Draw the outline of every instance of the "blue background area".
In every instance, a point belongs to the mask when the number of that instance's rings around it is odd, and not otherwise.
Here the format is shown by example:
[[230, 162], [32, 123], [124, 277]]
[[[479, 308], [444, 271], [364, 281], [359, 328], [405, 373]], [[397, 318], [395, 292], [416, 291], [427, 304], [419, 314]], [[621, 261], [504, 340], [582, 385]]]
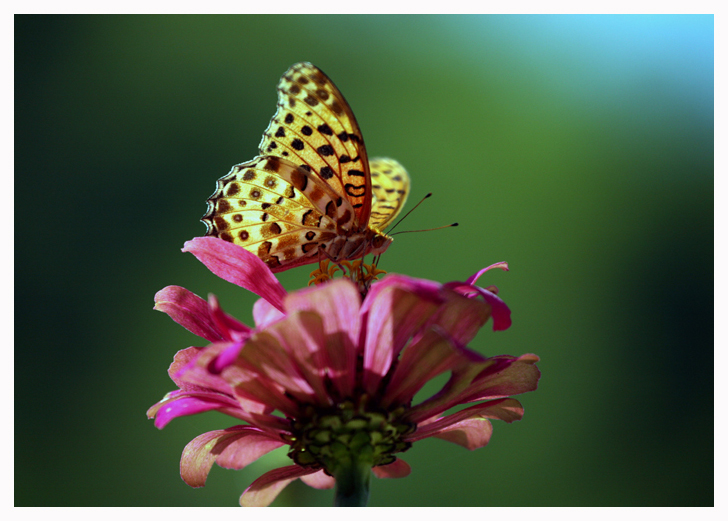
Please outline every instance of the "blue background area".
[[[379, 265], [387, 270], [439, 281], [462, 280], [486, 265], [506, 260], [511, 272], [490, 272], [479, 282], [496, 285], [512, 310], [513, 326], [503, 333], [484, 328], [470, 346], [485, 355], [537, 353], [543, 374], [538, 391], [519, 397], [527, 411], [522, 421], [509, 425], [497, 421], [490, 446], [473, 452], [437, 439], [420, 441], [403, 458], [413, 466], [413, 475], [401, 480], [372, 480], [372, 506], [472, 506], [713, 505], [713, 16], [17, 16], [15, 28], [15, 341], [15, 505], [236, 505], [240, 493], [265, 470], [288, 464], [285, 454], [276, 451], [239, 472], [213, 467], [206, 488], [194, 490], [179, 479], [178, 461], [184, 445], [199, 433], [235, 424], [217, 412], [176, 420], [160, 432], [145, 417], [146, 409], [174, 387], [165, 372], [176, 350], [204, 343], [152, 308], [154, 292], [169, 284], [182, 285], [200, 295], [215, 293], [226, 310], [249, 324], [254, 296], [215, 277], [190, 255], [179, 253], [184, 241], [205, 232], [199, 220], [217, 180], [235, 164], [252, 158], [275, 108], [277, 79], [293, 63], [306, 60], [321, 67], [343, 92], [358, 118], [370, 156], [393, 156], [408, 168], [414, 185], [408, 207], [430, 190], [435, 194], [400, 227], [414, 230], [460, 221], [459, 228], [398, 236]], [[330, 505], [333, 492], [312, 490], [297, 481], [282, 493], [275, 505]], [[283, 272], [280, 279], [290, 291], [306, 284], [308, 268]]]

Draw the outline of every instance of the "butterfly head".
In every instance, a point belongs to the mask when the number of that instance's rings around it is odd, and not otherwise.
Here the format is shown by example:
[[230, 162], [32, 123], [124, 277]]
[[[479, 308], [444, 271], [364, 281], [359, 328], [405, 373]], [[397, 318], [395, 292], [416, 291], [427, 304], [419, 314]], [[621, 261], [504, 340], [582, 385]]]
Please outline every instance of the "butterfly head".
[[384, 253], [391, 243], [393, 239], [389, 236], [375, 229], [369, 228], [369, 232], [367, 253], [377, 255]]

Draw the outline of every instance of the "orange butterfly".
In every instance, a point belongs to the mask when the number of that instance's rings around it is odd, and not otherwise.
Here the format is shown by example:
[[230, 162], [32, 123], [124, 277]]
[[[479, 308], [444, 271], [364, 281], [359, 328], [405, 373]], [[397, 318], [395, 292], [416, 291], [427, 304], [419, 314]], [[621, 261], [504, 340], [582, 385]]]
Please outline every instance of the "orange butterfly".
[[207, 202], [209, 206], [202, 220], [207, 226], [206, 234], [240, 245], [260, 258], [275, 272], [328, 259], [339, 262], [357, 259], [370, 253], [376, 255], [382, 254], [393, 240], [381, 230], [391, 223], [404, 206], [409, 190], [409, 176], [403, 167], [394, 160], [381, 158], [369, 160], [358, 124], [347, 102], [334, 84], [321, 70], [309, 63], [294, 64], [283, 76], [278, 85], [278, 108], [263, 136], [259, 149], [260, 155], [250, 161], [233, 166], [231, 172], [217, 181], [217, 188]]

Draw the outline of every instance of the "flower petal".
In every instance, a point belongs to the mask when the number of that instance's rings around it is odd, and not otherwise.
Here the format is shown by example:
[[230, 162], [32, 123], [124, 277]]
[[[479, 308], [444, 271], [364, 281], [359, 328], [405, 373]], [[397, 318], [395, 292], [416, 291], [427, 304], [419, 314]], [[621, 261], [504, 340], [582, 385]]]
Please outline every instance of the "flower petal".
[[168, 286], [154, 294], [155, 305], [154, 309], [167, 313], [173, 320], [194, 334], [212, 342], [220, 341], [224, 337], [211, 318], [208, 305], [205, 300], [184, 288], [177, 286]]
[[232, 391], [230, 386], [224, 379], [219, 376], [219, 371], [214, 370], [217, 358], [229, 350], [240, 346], [242, 342], [217, 342], [199, 350], [187, 363], [183, 365], [173, 363], [178, 369], [176, 373], [172, 373], [173, 380], [182, 388], [188, 388], [192, 386], [197, 389], [214, 390], [225, 394], [232, 395]]
[[484, 301], [490, 305], [493, 319], [493, 331], [505, 330], [509, 328], [512, 322], [510, 317], [511, 312], [506, 303], [493, 293], [477, 286], [461, 282], [452, 282], [444, 284], [446, 288], [452, 289], [468, 297], [478, 295], [482, 296]]
[[260, 331], [269, 325], [279, 320], [285, 316], [283, 313], [273, 306], [265, 299], [261, 298], [254, 303], [253, 310], [253, 315], [256, 326]]
[[454, 406], [461, 403], [460, 398], [468, 389], [475, 377], [487, 367], [496, 363], [463, 346], [458, 346], [461, 355], [461, 362], [458, 366], [453, 368], [451, 377], [442, 389], [436, 394], [409, 409], [405, 414], [408, 420], [418, 424], [441, 413]]
[[210, 315], [218, 330], [221, 331], [224, 339], [237, 341], [247, 339], [252, 333], [252, 329], [226, 313], [221, 308], [217, 299], [214, 294], [208, 294], [208, 302], [210, 310]]
[[442, 331], [431, 329], [413, 339], [412, 343], [406, 347], [398, 362], [387, 388], [386, 394], [382, 400], [382, 405], [386, 407], [393, 403], [400, 404], [410, 403], [415, 394], [430, 380], [442, 373], [453, 368], [461, 361], [459, 352]]
[[458, 399], [460, 404], [487, 399], [492, 399], [510, 396], [532, 391], [537, 388], [540, 372], [534, 364], [539, 361], [538, 357], [532, 354], [528, 354], [517, 358], [509, 355], [502, 355], [490, 358], [495, 363], [487, 367], [475, 377], [468, 388]]
[[168, 373], [170, 377], [181, 390], [205, 390], [205, 388], [192, 384], [187, 383], [183, 379], [179, 378], [178, 373], [194, 359], [197, 357], [203, 348], [193, 346], [179, 351], [176, 354], [168, 370]]
[[148, 419], [155, 418], [154, 424], [158, 429], [162, 429], [172, 420], [178, 417], [193, 415], [212, 410], [230, 409], [234, 409], [238, 407], [237, 401], [229, 397], [218, 393], [210, 392], [173, 391], [169, 393], [159, 402], [151, 407], [147, 412]]
[[491, 306], [481, 300], [467, 297], [455, 291], [444, 289], [443, 294], [447, 301], [440, 306], [436, 314], [431, 319], [427, 326], [436, 325], [443, 329], [458, 343], [465, 345], [471, 341], [491, 316]]
[[315, 473], [307, 475], [300, 478], [302, 482], [313, 488], [320, 489], [332, 489], [335, 485], [335, 479], [327, 474], [322, 470]]
[[411, 472], [411, 467], [404, 461], [398, 458], [391, 464], [373, 467], [372, 471], [379, 479], [396, 478], [402, 478], [408, 476]]
[[[242, 395], [235, 392], [232, 384], [239, 385], [245, 381], [256, 379], [256, 375], [236, 369], [234, 379], [228, 378], [226, 371], [235, 368], [234, 364], [223, 368], [223, 372], [218, 372], [217, 367], [221, 360], [240, 347], [240, 342], [220, 342], [210, 345], [200, 351], [195, 358], [177, 372], [175, 377], [185, 386], [193, 385], [200, 389], [213, 390], [231, 396], [235, 396], [240, 408], [246, 413], [264, 413], [273, 410], [264, 401], [259, 398], [249, 395]], [[248, 417], [236, 416], [249, 421]]]
[[421, 423], [415, 432], [405, 438], [407, 441], [414, 442], [432, 436], [440, 438], [462, 446], [471, 450], [485, 446], [488, 442], [492, 433], [492, 426], [487, 419], [499, 419], [511, 423], [522, 418], [523, 414], [523, 407], [517, 400], [506, 398], [476, 405], [444, 417]]
[[[253, 380], [246, 378], [243, 387], [239, 384], [235, 386], [236, 391], [245, 388], [250, 388], [250, 384], [254, 383], [267, 386], [277, 395], [283, 390], [285, 396], [272, 396], [264, 402], [279, 407], [287, 407], [280, 410], [288, 415], [295, 416], [297, 409], [296, 403], [309, 403], [314, 395], [314, 391], [302, 374], [294, 359], [271, 331], [267, 330], [256, 334], [246, 343], [235, 364], [242, 372], [251, 372], [258, 376]], [[269, 329], [276, 329], [280, 332], [295, 327], [296, 321], [285, 320], [277, 323]], [[227, 381], [232, 383], [231, 378], [232, 373], [226, 370], [224, 374]]]
[[[214, 453], [219, 452], [216, 462], [220, 467], [239, 470], [256, 460], [263, 455], [287, 444], [281, 440], [261, 430], [258, 434], [252, 432], [246, 436], [242, 435], [230, 438], [227, 440], [221, 439], [217, 444], [212, 452]], [[254, 431], [254, 427], [242, 426], [225, 429], [228, 431], [238, 428], [242, 429], [247, 427]]]
[[[380, 290], [375, 297], [370, 300], [370, 308], [366, 314], [366, 337], [364, 345], [364, 373], [363, 384], [366, 392], [375, 393], [381, 380], [388, 372], [393, 362], [407, 342], [437, 310], [443, 299], [438, 293], [428, 293], [424, 291], [412, 291], [408, 288], [395, 283], [387, 286]], [[389, 276], [381, 282], [396, 280], [402, 278]]]
[[423, 279], [418, 279], [398, 274], [390, 273], [380, 281], [373, 284], [362, 304], [362, 314], [366, 314], [374, 305], [374, 301], [378, 299], [379, 294], [388, 288], [395, 287], [416, 293], [424, 299], [438, 301], [442, 285], [436, 282]]
[[180, 465], [181, 478], [191, 487], [203, 487], [213, 463], [217, 460], [220, 466], [227, 468], [241, 469], [265, 454], [285, 444], [281, 441], [276, 439], [253, 427], [247, 426], [237, 426], [226, 429], [208, 432], [198, 436], [188, 443], [183, 452]]
[[298, 311], [311, 311], [317, 313], [323, 321], [326, 344], [327, 366], [331, 369], [330, 378], [334, 386], [342, 396], [349, 396], [353, 392], [355, 384], [354, 378], [357, 354], [356, 348], [359, 340], [361, 322], [359, 316], [361, 297], [355, 285], [349, 279], [337, 279], [322, 285], [305, 289], [288, 295], [285, 301], [285, 309], [288, 314]]
[[290, 483], [294, 480], [303, 476], [315, 473], [319, 471], [318, 469], [307, 469], [295, 465], [271, 470], [253, 482], [243, 493], [240, 498], [240, 505], [244, 507], [262, 507], [270, 505], [281, 491]]
[[478, 361], [471, 362], [453, 370], [453, 375], [441, 392], [410, 409], [407, 414], [409, 420], [418, 424], [456, 405], [470, 402], [502, 398], [535, 390], [541, 373], [534, 364], [540, 360], [536, 355], [528, 354], [520, 357], [501, 355]]
[[[333, 350], [333, 356], [329, 357], [329, 352], [326, 348], [327, 342], [324, 333], [323, 319], [316, 313], [308, 311], [297, 311], [265, 330], [277, 339], [297, 365], [297, 375], [304, 379], [313, 391], [318, 405], [326, 407], [333, 405], [329, 393], [330, 379], [336, 375], [341, 373], [344, 368], [338, 367], [337, 363], [346, 359], [337, 353], [344, 347], [340, 346]], [[328, 360], [333, 357], [333, 364]]]
[[219, 374], [227, 367], [231, 365], [236, 361], [238, 356], [244, 345], [243, 341], [234, 342], [218, 354], [207, 367], [208, 371], [212, 374]]
[[487, 445], [492, 435], [493, 429], [491, 422], [486, 419], [467, 419], [443, 429], [432, 436], [456, 444], [471, 450], [483, 447]]
[[470, 285], [474, 285], [478, 278], [484, 273], [491, 269], [500, 268], [505, 271], [509, 271], [508, 264], [507, 262], [498, 262], [487, 267], [479, 271], [467, 279], [466, 283]]
[[283, 312], [283, 299], [287, 293], [267, 266], [258, 257], [239, 246], [214, 237], [198, 237], [186, 242], [182, 251], [191, 253], [215, 274], [227, 281], [242, 287], [266, 299], [276, 308]]

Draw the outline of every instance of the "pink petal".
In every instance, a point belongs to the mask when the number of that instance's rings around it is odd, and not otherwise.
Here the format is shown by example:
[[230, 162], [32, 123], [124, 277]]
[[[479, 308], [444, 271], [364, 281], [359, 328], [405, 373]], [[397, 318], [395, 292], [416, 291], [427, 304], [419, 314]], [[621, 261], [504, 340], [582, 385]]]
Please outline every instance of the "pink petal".
[[174, 391], [167, 394], [164, 399], [153, 406], [147, 412], [148, 418], [155, 418], [155, 426], [160, 429], [164, 428], [170, 421], [178, 417], [193, 415], [212, 410], [221, 409], [236, 408], [237, 404], [235, 400], [222, 394], [211, 392], [200, 392]]
[[491, 316], [491, 306], [481, 300], [473, 298], [468, 298], [455, 291], [444, 289], [443, 293], [446, 298], [446, 302], [440, 306], [437, 312], [427, 325], [437, 325], [443, 329], [457, 342], [466, 346], [476, 335]]
[[500, 399], [470, 407], [447, 416], [431, 421], [423, 422], [412, 435], [405, 437], [407, 441], [414, 442], [432, 436], [461, 445], [471, 450], [487, 445], [492, 433], [492, 426], [487, 419], [499, 419], [511, 423], [522, 418], [523, 414], [523, 409], [520, 403], [514, 399]]
[[159, 429], [162, 429], [172, 420], [178, 417], [196, 414], [219, 408], [222, 405], [216, 401], [210, 401], [198, 398], [188, 397], [184, 397], [153, 406], [147, 413], [149, 417], [155, 417], [154, 425]]
[[186, 242], [182, 251], [191, 253], [215, 274], [227, 281], [242, 287], [266, 299], [276, 308], [283, 312], [283, 300], [287, 292], [281, 285], [267, 266], [258, 257], [239, 246], [214, 237], [198, 237]]
[[511, 325], [511, 312], [507, 305], [497, 296], [491, 292], [479, 287], [460, 282], [451, 282], [444, 285], [446, 287], [467, 296], [477, 294], [483, 297], [484, 301], [490, 305], [493, 319], [493, 330], [498, 331], [508, 329]]
[[[300, 337], [300, 332], [295, 331], [291, 332], [290, 329], [296, 327], [297, 321], [293, 319], [279, 322], [269, 328], [273, 330], [260, 332], [248, 340], [240, 354], [236, 363], [240, 368], [247, 372], [251, 371], [257, 376], [256, 380], [259, 384], [268, 385], [278, 393], [281, 387], [288, 396], [299, 402], [310, 402], [315, 393], [313, 389], [306, 379], [295, 360], [277, 338], [282, 332], [293, 336], [293, 341], [296, 341], [296, 332]], [[230, 382], [230, 373], [225, 371], [225, 378]], [[278, 331], [279, 335], [273, 333]]]
[[462, 403], [460, 399], [463, 393], [467, 392], [474, 378], [487, 367], [496, 364], [492, 360], [485, 358], [475, 352], [460, 346], [463, 362], [453, 369], [451, 377], [442, 390], [433, 396], [414, 406], [405, 413], [408, 420], [419, 424], [427, 419], [437, 415], [457, 404]]
[[266, 300], [261, 298], [254, 303], [253, 310], [253, 315], [256, 326], [259, 330], [265, 329], [269, 325], [279, 320], [285, 316], [283, 313], [274, 307]]
[[409, 420], [420, 424], [426, 419], [438, 414], [456, 405], [478, 401], [502, 398], [535, 390], [541, 373], [534, 364], [540, 359], [531, 353], [518, 358], [508, 355], [502, 355], [486, 359], [481, 362], [473, 362], [454, 369], [451, 379], [440, 393], [410, 409], [406, 414]]
[[[203, 389], [212, 390], [231, 396], [235, 395], [240, 407], [247, 413], [266, 412], [270, 409], [265, 401], [248, 396], [236, 395], [233, 386], [226, 373], [219, 373], [214, 370], [220, 357], [228, 355], [231, 349], [235, 350], [241, 343], [233, 342], [219, 342], [208, 346], [200, 351], [197, 356], [181, 369], [175, 377], [185, 386], [193, 385]], [[243, 370], [240, 374], [236, 374], [233, 384], [238, 385], [242, 382], [256, 379], [255, 374], [245, 373]], [[237, 368], [236, 372], [241, 371]]]
[[335, 479], [327, 474], [322, 470], [315, 473], [307, 475], [300, 478], [302, 482], [313, 488], [320, 489], [332, 489], [335, 485]]
[[247, 339], [252, 333], [252, 329], [231, 316], [225, 313], [219, 305], [217, 298], [212, 294], [208, 294], [208, 302], [210, 310], [210, 314], [213, 321], [216, 325], [219, 331], [221, 331], [224, 339], [237, 341]]
[[467, 279], [466, 284], [474, 285], [478, 278], [484, 273], [491, 269], [500, 268], [505, 271], [509, 271], [508, 264], [507, 262], [500, 262], [491, 265], [479, 271]]
[[483, 447], [487, 445], [492, 435], [493, 429], [491, 422], [485, 419], [466, 419], [440, 431], [432, 436], [456, 444], [471, 450]]
[[428, 331], [414, 339], [410, 345], [405, 348], [387, 388], [386, 394], [382, 401], [383, 405], [410, 403], [415, 394], [430, 380], [442, 373], [453, 368], [461, 360], [460, 353], [443, 334], [445, 333], [435, 330]]
[[396, 478], [402, 478], [408, 476], [411, 472], [411, 467], [404, 461], [398, 458], [391, 464], [373, 467], [372, 471], [379, 479]]
[[291, 425], [289, 420], [269, 413], [273, 411], [270, 410], [265, 413], [250, 413], [246, 419], [250, 424], [256, 426], [269, 433], [277, 435], [279, 437], [286, 436], [290, 436]]
[[245, 345], [243, 341], [236, 341], [217, 355], [207, 367], [207, 368], [211, 374], [219, 374], [227, 367], [233, 364], [237, 359], [241, 350]]
[[194, 359], [198, 356], [200, 352], [203, 348], [197, 347], [190, 347], [185, 349], [181, 350], [176, 353], [173, 361], [168, 370], [168, 373], [170, 377], [181, 390], [204, 390], [204, 388], [184, 382], [178, 375], [179, 371], [189, 364]]
[[217, 391], [225, 394], [232, 395], [231, 387], [224, 379], [219, 376], [217, 372], [210, 370], [219, 355], [232, 347], [239, 346], [241, 342], [217, 342], [199, 350], [184, 366], [177, 364], [178, 370], [172, 377], [178, 385], [188, 387], [193, 386], [204, 389]]
[[179, 286], [169, 286], [157, 292], [154, 298], [155, 302], [154, 309], [167, 313], [173, 320], [194, 334], [212, 342], [220, 341], [223, 337], [221, 333], [211, 318], [207, 302], [193, 293]]
[[328, 387], [330, 375], [336, 374], [339, 368], [330, 364], [328, 353], [326, 349], [326, 338], [324, 332], [323, 320], [317, 313], [305, 311], [297, 311], [289, 315], [286, 320], [281, 321], [268, 328], [266, 332], [274, 336], [280, 343], [297, 366], [297, 375], [304, 379], [315, 395], [317, 404], [324, 407], [332, 405]]
[[507, 355], [496, 356], [491, 358], [494, 363], [487, 367], [473, 379], [472, 384], [462, 394], [458, 399], [460, 404], [487, 399], [492, 399], [520, 394], [536, 390], [540, 376], [540, 372], [534, 364], [539, 360], [536, 355], [528, 354], [517, 358]]
[[[287, 444], [280, 439], [260, 431], [259, 435], [252, 433], [246, 436], [230, 437], [226, 444], [222, 438], [217, 444], [212, 452], [214, 453], [219, 452], [216, 462], [220, 467], [239, 470], [256, 460], [263, 455]], [[249, 428], [245, 426], [241, 428]], [[235, 428], [225, 430], [230, 430]]]
[[377, 300], [380, 293], [389, 288], [396, 287], [417, 294], [423, 299], [439, 302], [440, 298], [441, 285], [436, 282], [423, 279], [417, 279], [398, 274], [389, 274], [383, 279], [373, 284], [362, 304], [362, 315], [366, 314], [374, 305], [374, 301]]
[[238, 399], [243, 409], [253, 411], [252, 404], [261, 404], [260, 410], [254, 412], [267, 412], [277, 409], [287, 416], [295, 416], [298, 411], [297, 401], [286, 395], [284, 387], [276, 382], [262, 376], [239, 360], [234, 365], [230, 366], [223, 371], [222, 375], [232, 388], [232, 394]]
[[[442, 300], [438, 295], [425, 293], [421, 291], [413, 292], [398, 285], [390, 285], [381, 290], [371, 301], [371, 307], [367, 313], [366, 324], [366, 338], [364, 346], [364, 387], [366, 392], [375, 393], [381, 380], [388, 372], [393, 362], [407, 342], [435, 312]], [[388, 277], [384, 280], [390, 280], [395, 277]]]
[[294, 480], [303, 476], [318, 472], [318, 469], [307, 469], [295, 465], [271, 470], [253, 482], [250, 487], [244, 491], [240, 498], [240, 505], [246, 507], [262, 507], [270, 505], [281, 491], [290, 483]]
[[227, 429], [208, 432], [198, 436], [188, 443], [183, 452], [180, 467], [181, 476], [186, 483], [193, 487], [203, 487], [213, 463], [217, 460], [219, 465], [228, 468], [240, 469], [265, 454], [285, 444], [281, 441], [272, 438], [259, 430], [249, 426], [237, 426]]
[[285, 309], [288, 314], [297, 311], [312, 311], [319, 315], [323, 321], [327, 364], [331, 371], [329, 375], [334, 388], [342, 395], [347, 396], [352, 393], [355, 385], [353, 376], [356, 368], [356, 347], [359, 341], [360, 327], [359, 311], [361, 298], [356, 286], [349, 279], [337, 279], [322, 285], [298, 291], [289, 295], [285, 301]]

